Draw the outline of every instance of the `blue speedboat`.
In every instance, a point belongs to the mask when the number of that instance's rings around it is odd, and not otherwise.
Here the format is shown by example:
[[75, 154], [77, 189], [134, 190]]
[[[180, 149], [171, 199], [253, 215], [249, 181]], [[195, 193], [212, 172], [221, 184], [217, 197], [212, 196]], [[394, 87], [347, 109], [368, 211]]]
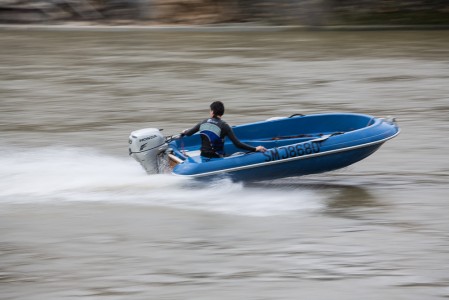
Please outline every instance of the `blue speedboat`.
[[[187, 137], [163, 137], [157, 129], [146, 129], [138, 131], [132, 133], [130, 139], [130, 154], [140, 161], [147, 171], [156, 172], [161, 172], [160, 166], [164, 164], [164, 160], [171, 162], [171, 171], [174, 175], [195, 178], [208, 178], [218, 176], [228, 176], [235, 180], [255, 181], [305, 175], [326, 172], [346, 167], [365, 158], [375, 152], [383, 143], [399, 134], [399, 129], [394, 119], [377, 118], [369, 115], [349, 113], [329, 113], [330, 114], [294, 115], [290, 117], [269, 119], [265, 121], [241, 125], [233, 127], [235, 134], [242, 142], [254, 146], [262, 145], [269, 150], [265, 153], [257, 152], [246, 153], [235, 147], [230, 140], [225, 140], [225, 152], [227, 156], [220, 158], [207, 158], [200, 156], [201, 137], [197, 134]], [[151, 159], [157, 163], [151, 164], [151, 168], [145, 166]], [[154, 152], [151, 158], [147, 151]], [[141, 144], [145, 142], [147, 146], [142, 148]], [[139, 159], [142, 153], [147, 157]]]

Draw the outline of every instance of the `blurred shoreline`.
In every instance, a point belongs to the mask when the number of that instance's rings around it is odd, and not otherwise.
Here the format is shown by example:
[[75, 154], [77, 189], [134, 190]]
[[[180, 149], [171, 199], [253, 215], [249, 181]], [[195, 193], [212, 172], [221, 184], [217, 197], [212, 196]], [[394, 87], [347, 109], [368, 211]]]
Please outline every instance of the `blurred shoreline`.
[[87, 31], [204, 31], [208, 32], [245, 31], [294, 31], [298, 30], [307, 31], [375, 31], [398, 30], [449, 30], [449, 25], [326, 25], [320, 26], [298, 25], [269, 25], [261, 23], [232, 23], [212, 25], [195, 25], [187, 24], [183, 25], [155, 24], [130, 24], [122, 25], [98, 23], [86, 22], [68, 22], [59, 24], [0, 24], [0, 30], [27, 30], [31, 31], [35, 30], [40, 31], [80, 31], [78, 30]]

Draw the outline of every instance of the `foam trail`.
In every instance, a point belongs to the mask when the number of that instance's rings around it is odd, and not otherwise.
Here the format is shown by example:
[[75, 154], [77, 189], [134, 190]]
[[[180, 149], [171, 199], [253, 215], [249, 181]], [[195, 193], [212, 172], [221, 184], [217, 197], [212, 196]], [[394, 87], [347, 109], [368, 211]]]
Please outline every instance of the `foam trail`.
[[126, 158], [119, 158], [103, 155], [90, 149], [80, 148], [76, 149], [62, 148], [43, 148], [41, 149], [15, 152], [9, 151], [0, 151], [0, 175], [3, 179], [0, 184], [0, 196], [23, 194], [24, 195], [45, 196], [70, 191], [88, 191], [115, 190], [125, 187], [150, 188], [154, 186], [162, 187], [176, 183], [176, 178], [165, 176], [153, 176], [149, 177], [134, 161]]
[[147, 175], [139, 165], [129, 157], [113, 157], [85, 148], [50, 148], [15, 151], [0, 148], [0, 202], [18, 203], [61, 202], [99, 202], [134, 205], [162, 206], [183, 209], [191, 209], [232, 214], [262, 216], [290, 213], [293, 211], [321, 208], [320, 196], [310, 191], [252, 188], [224, 179], [207, 183], [195, 183], [190, 180], [168, 175]]

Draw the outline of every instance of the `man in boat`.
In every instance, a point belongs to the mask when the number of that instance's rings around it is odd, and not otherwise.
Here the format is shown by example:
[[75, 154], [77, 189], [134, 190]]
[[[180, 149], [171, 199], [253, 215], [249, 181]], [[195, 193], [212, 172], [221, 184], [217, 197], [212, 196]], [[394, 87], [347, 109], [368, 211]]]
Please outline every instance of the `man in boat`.
[[265, 152], [266, 148], [262, 146], [253, 147], [240, 141], [235, 135], [231, 127], [226, 122], [221, 119], [225, 111], [224, 104], [220, 101], [215, 101], [210, 106], [210, 118], [202, 121], [192, 128], [185, 130], [180, 134], [190, 136], [199, 131], [202, 141], [201, 152], [201, 156], [209, 158], [219, 158], [225, 156], [224, 149], [224, 139], [227, 135], [235, 146], [244, 150], [255, 152]]

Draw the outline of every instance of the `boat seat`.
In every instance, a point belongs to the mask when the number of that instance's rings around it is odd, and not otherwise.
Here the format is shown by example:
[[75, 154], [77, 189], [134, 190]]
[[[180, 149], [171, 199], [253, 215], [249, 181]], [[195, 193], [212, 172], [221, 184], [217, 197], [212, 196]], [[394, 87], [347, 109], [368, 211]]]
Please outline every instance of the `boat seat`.
[[235, 152], [228, 156], [223, 157], [226, 159], [229, 158], [234, 158], [234, 157], [243, 155], [247, 154], [247, 152], [243, 152], [239, 151], [240, 152]]
[[184, 154], [186, 155], [184, 156], [191, 157], [200, 156], [201, 151], [200, 150], [196, 150], [188, 151], [190, 150], [185, 150]]
[[[196, 157], [200, 157], [201, 151], [199, 150], [195, 150], [189, 151], [187, 149], [184, 153], [186, 157], [190, 157], [191, 158]], [[228, 156], [223, 157], [225, 158], [228, 158], [243, 155], [247, 153], [243, 152], [235, 152]]]

